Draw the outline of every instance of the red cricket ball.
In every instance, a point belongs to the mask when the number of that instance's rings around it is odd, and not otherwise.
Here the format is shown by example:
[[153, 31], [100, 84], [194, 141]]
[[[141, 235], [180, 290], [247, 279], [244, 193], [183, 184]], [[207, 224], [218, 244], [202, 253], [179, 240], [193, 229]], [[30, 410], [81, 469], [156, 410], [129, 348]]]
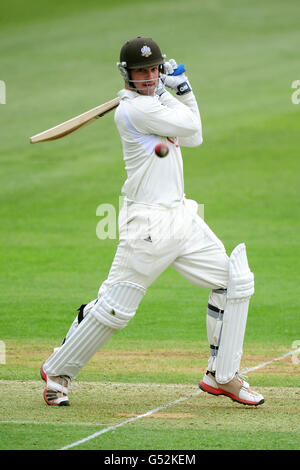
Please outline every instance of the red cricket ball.
[[155, 152], [158, 157], [162, 158], [166, 156], [169, 152], [169, 148], [167, 144], [165, 143], [159, 142], [155, 147]]

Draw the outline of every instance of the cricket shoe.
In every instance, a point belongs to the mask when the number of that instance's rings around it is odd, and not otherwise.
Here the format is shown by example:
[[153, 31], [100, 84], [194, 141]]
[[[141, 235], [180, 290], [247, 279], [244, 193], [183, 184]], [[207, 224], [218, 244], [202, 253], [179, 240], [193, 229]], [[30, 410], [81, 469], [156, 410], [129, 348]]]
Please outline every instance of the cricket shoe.
[[234, 378], [229, 382], [225, 384], [221, 384], [217, 382], [213, 374], [208, 370], [199, 385], [200, 389], [210, 394], [217, 396], [224, 395], [239, 403], [246, 405], [250, 405], [257, 406], [264, 403], [264, 399], [262, 395], [250, 389], [249, 384], [243, 380], [236, 374]]
[[68, 389], [71, 389], [71, 379], [67, 376], [54, 376], [48, 377], [42, 365], [40, 371], [41, 378], [46, 382], [46, 386], [44, 390], [43, 396], [46, 403], [51, 406], [68, 406], [70, 405], [68, 397]]

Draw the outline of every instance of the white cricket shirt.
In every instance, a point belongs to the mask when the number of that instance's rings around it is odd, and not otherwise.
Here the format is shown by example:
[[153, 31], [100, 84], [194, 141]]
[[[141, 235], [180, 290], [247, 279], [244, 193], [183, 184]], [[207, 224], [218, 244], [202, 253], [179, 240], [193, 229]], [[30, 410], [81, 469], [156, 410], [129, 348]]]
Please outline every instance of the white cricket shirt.
[[[184, 199], [183, 165], [180, 145], [193, 147], [202, 144], [202, 129], [200, 116], [197, 103], [193, 92], [176, 97], [167, 91], [160, 96], [144, 96], [130, 90], [123, 89], [118, 94], [121, 99], [120, 104], [115, 112], [115, 121], [122, 141], [123, 155], [127, 177], [122, 189], [122, 193], [128, 201], [155, 205], [174, 206]], [[154, 150], [155, 145], [160, 142], [166, 142], [169, 148], [169, 154], [163, 158], [157, 157]]]

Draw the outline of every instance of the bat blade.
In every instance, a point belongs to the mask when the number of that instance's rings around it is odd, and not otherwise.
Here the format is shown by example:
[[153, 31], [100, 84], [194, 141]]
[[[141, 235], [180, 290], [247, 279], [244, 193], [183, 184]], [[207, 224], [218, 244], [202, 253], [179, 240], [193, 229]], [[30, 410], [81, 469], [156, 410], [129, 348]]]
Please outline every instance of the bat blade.
[[121, 98], [117, 97], [107, 102], [79, 115], [72, 118], [58, 125], [44, 131], [31, 137], [30, 138], [30, 143], [34, 144], [35, 143], [50, 141], [59, 139], [68, 135], [86, 126], [114, 109], [118, 106]]

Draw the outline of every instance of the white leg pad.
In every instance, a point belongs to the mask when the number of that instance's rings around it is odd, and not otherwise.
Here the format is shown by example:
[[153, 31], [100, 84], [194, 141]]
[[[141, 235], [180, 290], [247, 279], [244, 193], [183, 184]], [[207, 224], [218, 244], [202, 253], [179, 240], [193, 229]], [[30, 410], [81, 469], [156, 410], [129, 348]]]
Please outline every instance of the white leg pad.
[[121, 329], [127, 326], [128, 323], [135, 313], [146, 291], [144, 287], [134, 283], [126, 281], [122, 281], [111, 285], [103, 292], [97, 303], [96, 302], [91, 311], [100, 322], [114, 329]]
[[91, 314], [90, 314], [80, 323], [74, 332], [63, 345], [54, 352], [44, 364], [44, 369], [48, 377], [49, 376], [55, 376], [64, 375], [68, 376], [72, 379], [75, 378], [81, 369], [99, 349], [111, 336], [116, 331], [102, 324]]
[[223, 317], [223, 321], [216, 361], [216, 381], [222, 384], [229, 382], [235, 375], [239, 368], [241, 359], [250, 298], [254, 291], [254, 276], [249, 267], [247, 258], [245, 245], [242, 243], [234, 249], [229, 259], [229, 277], [227, 289], [227, 299]]
[[138, 285], [128, 282], [123, 282], [114, 284], [108, 288], [93, 306], [92, 308], [62, 346], [55, 351], [44, 364], [44, 370], [48, 376], [66, 375], [72, 379], [78, 374], [81, 369], [116, 330], [123, 328], [128, 324], [129, 320], [133, 317], [140, 302], [145, 292], [144, 288]]

